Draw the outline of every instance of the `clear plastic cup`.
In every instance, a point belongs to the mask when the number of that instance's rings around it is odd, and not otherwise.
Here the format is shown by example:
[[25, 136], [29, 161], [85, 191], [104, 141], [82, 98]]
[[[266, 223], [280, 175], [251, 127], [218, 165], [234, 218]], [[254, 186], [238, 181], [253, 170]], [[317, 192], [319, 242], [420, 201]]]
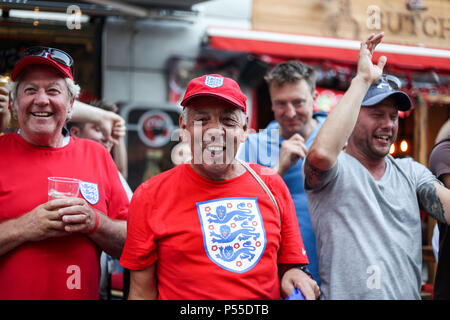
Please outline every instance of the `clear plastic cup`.
[[48, 177], [48, 200], [50, 200], [68, 197], [77, 197], [79, 192], [79, 181], [78, 179], [62, 177]]

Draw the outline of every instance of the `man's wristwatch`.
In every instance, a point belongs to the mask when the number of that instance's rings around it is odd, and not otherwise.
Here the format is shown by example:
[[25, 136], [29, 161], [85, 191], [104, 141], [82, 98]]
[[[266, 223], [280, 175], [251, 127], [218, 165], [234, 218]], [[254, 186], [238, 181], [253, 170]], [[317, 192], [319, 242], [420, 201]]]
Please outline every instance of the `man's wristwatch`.
[[312, 279], [313, 279], [313, 277], [311, 273], [307, 268], [306, 266], [301, 266], [297, 267], [297, 268], [302, 271], [306, 274]]

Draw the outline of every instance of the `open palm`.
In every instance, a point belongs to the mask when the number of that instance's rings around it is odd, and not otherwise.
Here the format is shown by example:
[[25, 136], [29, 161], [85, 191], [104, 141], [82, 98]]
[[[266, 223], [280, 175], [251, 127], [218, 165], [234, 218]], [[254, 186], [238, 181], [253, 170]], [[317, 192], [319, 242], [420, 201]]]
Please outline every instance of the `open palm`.
[[384, 36], [384, 33], [380, 33], [378, 34], [372, 34], [367, 37], [361, 44], [358, 60], [357, 73], [362, 76], [364, 80], [371, 82], [377, 81], [381, 76], [383, 72], [383, 69], [386, 63], [387, 59], [384, 55], [380, 57], [377, 64], [374, 64], [372, 61], [373, 53], [376, 47], [381, 41]]

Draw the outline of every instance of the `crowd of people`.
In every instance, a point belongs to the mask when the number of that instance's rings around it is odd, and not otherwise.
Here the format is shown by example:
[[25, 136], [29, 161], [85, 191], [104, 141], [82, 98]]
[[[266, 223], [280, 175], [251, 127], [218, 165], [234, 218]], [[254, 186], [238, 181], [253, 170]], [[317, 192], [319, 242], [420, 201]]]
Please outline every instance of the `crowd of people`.
[[[316, 73], [312, 67], [299, 61], [288, 61], [276, 65], [265, 77], [269, 90], [274, 120], [260, 133], [248, 134], [247, 98], [235, 80], [218, 74], [208, 74], [190, 80], [183, 97], [179, 122], [182, 145], [189, 156], [177, 162], [175, 167], [145, 181], [133, 193], [126, 181], [125, 123], [113, 106], [96, 107], [76, 101], [80, 90], [73, 77], [73, 59], [64, 51], [46, 47], [33, 47], [26, 50], [11, 72], [12, 84], [0, 88], [0, 132], [0, 151], [0, 299], [98, 299], [104, 296], [108, 260], [115, 259], [129, 272], [129, 299], [207, 300], [352, 299], [419, 299], [422, 281], [422, 247], [420, 209], [437, 220], [439, 227], [439, 253], [434, 295], [435, 299], [450, 299], [449, 244], [450, 202], [450, 135], [441, 138], [431, 152], [429, 168], [409, 158], [397, 159], [388, 154], [398, 132], [398, 112], [412, 109], [410, 97], [402, 91], [398, 78], [382, 73], [388, 60], [383, 56], [375, 63], [371, 56], [383, 37], [381, 33], [371, 35], [361, 42], [356, 73], [347, 91], [329, 114], [312, 112], [316, 98]], [[52, 197], [48, 194], [48, 177], [64, 177], [76, 179], [79, 189], [78, 196]], [[7, 130], [11, 116], [17, 123], [18, 130]]]

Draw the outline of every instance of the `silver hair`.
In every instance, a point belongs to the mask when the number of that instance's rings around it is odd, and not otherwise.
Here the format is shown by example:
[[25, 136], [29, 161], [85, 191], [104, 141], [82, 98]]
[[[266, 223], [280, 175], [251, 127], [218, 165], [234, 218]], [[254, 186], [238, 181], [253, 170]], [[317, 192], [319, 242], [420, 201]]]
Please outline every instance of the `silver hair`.
[[[243, 110], [237, 108], [240, 121], [240, 123], [243, 127], [246, 123], [247, 119], [247, 117]], [[182, 120], [184, 125], [186, 125], [188, 120], [188, 112], [189, 108], [187, 105], [182, 111]]]
[[[14, 117], [17, 119], [17, 91], [21, 80], [20, 76], [16, 81], [12, 82], [8, 85], [8, 87], [10, 94], [12, 109]], [[64, 78], [68, 91], [68, 103], [67, 108], [69, 108], [70, 102], [73, 98], [77, 99], [79, 95], [81, 90], [80, 86], [73, 81], [72, 79], [68, 78]], [[72, 118], [73, 108], [72, 110], [67, 116], [67, 120], [65, 121], [69, 121]]]

